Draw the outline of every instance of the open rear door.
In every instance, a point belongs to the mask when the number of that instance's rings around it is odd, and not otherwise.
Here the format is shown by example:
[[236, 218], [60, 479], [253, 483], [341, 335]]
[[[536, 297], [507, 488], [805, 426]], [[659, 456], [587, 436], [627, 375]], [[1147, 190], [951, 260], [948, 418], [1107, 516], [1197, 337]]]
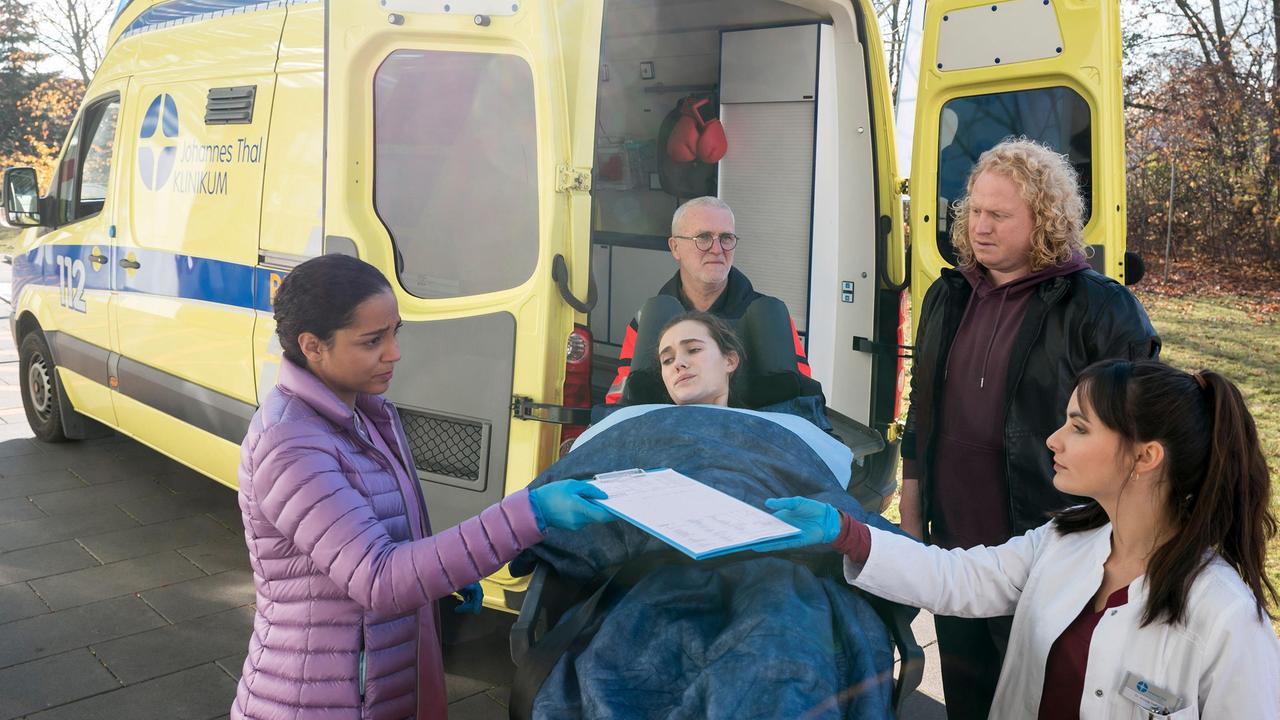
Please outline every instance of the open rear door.
[[330, 0], [326, 8], [324, 252], [352, 253], [380, 268], [392, 280], [405, 324], [400, 336], [403, 357], [388, 395], [399, 405], [436, 532], [459, 522], [524, 485], [554, 459], [560, 426], [514, 416], [512, 407], [560, 403], [565, 369], [566, 341], [578, 316], [563, 297], [588, 295], [589, 192], [601, 11], [600, 2], [455, 0], [447, 4], [407, 0]]
[[1027, 136], [1067, 154], [1079, 174], [1086, 207], [1085, 240], [1093, 249], [1092, 261], [1096, 270], [1123, 281], [1125, 238], [1125, 180], [1119, 16], [1118, 0], [1079, 2], [1064, 0], [1006, 0], [976, 4], [971, 0], [931, 0], [926, 6], [910, 185], [914, 307], [919, 308], [926, 290], [944, 266], [955, 264], [949, 236], [950, 206], [963, 195], [968, 175], [980, 154], [1009, 136]]

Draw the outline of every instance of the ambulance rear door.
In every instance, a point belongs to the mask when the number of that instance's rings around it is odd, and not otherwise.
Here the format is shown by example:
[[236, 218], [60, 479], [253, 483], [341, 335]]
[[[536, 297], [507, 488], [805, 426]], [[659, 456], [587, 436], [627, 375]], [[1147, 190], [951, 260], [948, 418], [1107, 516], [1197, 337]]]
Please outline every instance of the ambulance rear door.
[[1009, 136], [1022, 136], [1042, 142], [1068, 156], [1079, 175], [1086, 208], [1085, 242], [1093, 249], [1091, 260], [1096, 270], [1123, 281], [1125, 237], [1125, 204], [1119, 0], [1007, 0], [977, 4], [970, 0], [930, 0], [925, 12], [911, 175], [912, 300], [917, 310], [929, 286], [956, 259], [950, 243], [951, 205], [963, 195], [968, 174], [981, 153]]
[[341, 0], [327, 3], [324, 212], [324, 252], [354, 254], [380, 268], [392, 280], [404, 324], [399, 336], [403, 355], [388, 395], [399, 406], [436, 532], [457, 523], [523, 486], [554, 459], [560, 426], [522, 417], [533, 404], [555, 405], [561, 401], [567, 339], [578, 316], [565, 299], [587, 297], [590, 211], [589, 189], [602, 6], [600, 2], [461, 0], [443, 4], [408, 0]]

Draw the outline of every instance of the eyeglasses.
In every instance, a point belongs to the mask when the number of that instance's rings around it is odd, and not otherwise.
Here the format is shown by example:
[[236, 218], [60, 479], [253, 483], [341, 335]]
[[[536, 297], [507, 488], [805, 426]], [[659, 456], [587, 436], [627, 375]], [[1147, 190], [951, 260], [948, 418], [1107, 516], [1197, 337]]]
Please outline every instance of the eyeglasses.
[[734, 249], [738, 241], [738, 236], [733, 233], [718, 233], [705, 232], [695, 236], [687, 236], [673, 235], [674, 238], [692, 240], [699, 251], [706, 252], [710, 251], [714, 242], [718, 241], [723, 251], [730, 251]]

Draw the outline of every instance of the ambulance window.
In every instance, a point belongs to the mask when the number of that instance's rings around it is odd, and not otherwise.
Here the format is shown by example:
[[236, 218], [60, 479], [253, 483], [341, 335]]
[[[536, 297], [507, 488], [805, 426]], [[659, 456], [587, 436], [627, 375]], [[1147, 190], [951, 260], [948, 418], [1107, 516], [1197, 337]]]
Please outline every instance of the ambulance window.
[[535, 113], [531, 67], [522, 59], [511, 55], [436, 51], [403, 50], [392, 53], [379, 67], [374, 80], [375, 137], [374, 206], [396, 245], [399, 280], [408, 292], [423, 298], [448, 298], [505, 290], [523, 283], [533, 272], [538, 256], [539, 237], [537, 201]]
[[942, 256], [954, 265], [956, 258], [950, 239], [951, 206], [963, 196], [970, 171], [982, 153], [1007, 138], [1025, 136], [1067, 155], [1079, 177], [1087, 222], [1091, 214], [1093, 178], [1092, 173], [1091, 120], [1088, 104], [1078, 93], [1064, 86], [952, 99], [943, 106], [939, 123], [938, 212], [937, 246]]
[[115, 132], [119, 113], [119, 98], [113, 98], [88, 108], [82, 116], [82, 122], [69, 136], [62, 163], [59, 168], [55, 192], [57, 200], [57, 220], [59, 224], [72, 222], [100, 213], [105, 203], [110, 174]]

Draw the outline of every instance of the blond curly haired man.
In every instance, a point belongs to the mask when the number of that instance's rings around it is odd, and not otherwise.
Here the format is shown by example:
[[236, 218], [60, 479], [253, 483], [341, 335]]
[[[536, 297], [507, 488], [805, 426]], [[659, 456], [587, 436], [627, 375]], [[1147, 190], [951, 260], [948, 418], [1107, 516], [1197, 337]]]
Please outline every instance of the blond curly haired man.
[[[1066, 158], [1045, 146], [1026, 139], [1006, 140], [982, 154], [970, 173], [965, 197], [955, 204], [951, 239], [959, 261], [957, 269], [946, 269], [928, 291], [919, 313], [909, 411], [903, 441], [902, 528], [946, 549], [998, 545], [1046, 522], [1049, 512], [1072, 505], [1074, 500], [1053, 488], [1053, 460], [1044, 442], [1064, 421], [1063, 412], [1080, 370], [1104, 358], [1156, 359], [1161, 343], [1140, 303], [1124, 286], [1090, 269], [1083, 238], [1084, 206], [1075, 172]], [[1010, 618], [974, 619], [935, 617], [949, 720], [987, 717], [1008, 636]]]

